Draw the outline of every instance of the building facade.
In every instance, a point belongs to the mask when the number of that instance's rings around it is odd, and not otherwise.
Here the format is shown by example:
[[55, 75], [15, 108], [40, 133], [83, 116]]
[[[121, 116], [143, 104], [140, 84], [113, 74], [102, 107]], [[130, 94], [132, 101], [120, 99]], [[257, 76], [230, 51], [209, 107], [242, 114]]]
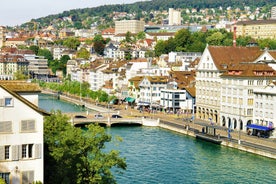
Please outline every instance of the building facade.
[[143, 80], [142, 79], [139, 85], [140, 91], [140, 97], [137, 101], [145, 102], [151, 105], [154, 104], [159, 104], [160, 102], [161, 94], [161, 90], [165, 89], [167, 85], [168, 79], [168, 77], [166, 76], [145, 76]]
[[[29, 91], [27, 96], [25, 98], [19, 95], [20, 91], [27, 93], [28, 88], [28, 84], [22, 84], [21, 89], [15, 84], [15, 89], [11, 90], [9, 86], [0, 82], [0, 113], [2, 114], [0, 117], [0, 175], [5, 181], [7, 183], [19, 184], [24, 183], [32, 183], [35, 181], [39, 181], [44, 182], [44, 171], [43, 126], [44, 116], [49, 115], [49, 114], [39, 109], [34, 103], [34, 102], [38, 101], [38, 95], [33, 92]], [[26, 99], [32, 99], [31, 102]]]
[[[253, 91], [254, 95], [254, 103], [253, 120], [254, 124], [255, 124], [268, 127], [273, 128], [275, 127], [276, 119], [276, 86], [275, 82], [273, 82], [263, 88], [257, 89]], [[275, 129], [272, 133], [271, 137], [276, 138], [276, 137]]]
[[[276, 39], [276, 19], [270, 19], [272, 20], [267, 20], [241, 21], [237, 22], [236, 27], [236, 35], [239, 36], [250, 36], [255, 39], [266, 39], [264, 38]], [[234, 25], [233, 24], [232, 30], [234, 29]]]
[[121, 21], [115, 21], [115, 34], [125, 33], [129, 32], [133, 34], [136, 34], [142, 31], [144, 31], [145, 27], [145, 23], [144, 21], [136, 20], [123, 20]]
[[22, 55], [10, 54], [6, 54], [4, 55], [0, 55], [0, 79], [3, 80], [10, 80], [14, 79], [15, 75], [16, 72], [20, 72], [23, 74], [28, 75], [28, 71], [29, 61], [26, 60]]
[[220, 125], [236, 130], [246, 131], [246, 127], [254, 123], [253, 114], [255, 106], [254, 97], [254, 91], [265, 87], [272, 81], [276, 79], [276, 74], [275, 70], [266, 64], [262, 63], [254, 63], [242, 63], [237, 65], [233, 67], [229, 67], [225, 73], [221, 75], [222, 80], [221, 91], [221, 108], [220, 115], [221, 123]]
[[196, 96], [197, 118], [208, 121], [211, 119], [215, 123], [222, 124], [220, 117], [221, 108], [222, 80], [221, 75], [226, 71], [228, 67], [242, 62], [252, 62], [256, 60], [262, 53], [259, 48], [251, 47], [250, 48], [244, 47], [233, 47], [211, 46], [207, 46], [203, 53], [199, 63], [197, 67], [196, 74]]
[[174, 8], [169, 8], [169, 25], [181, 25], [181, 12], [173, 9]]

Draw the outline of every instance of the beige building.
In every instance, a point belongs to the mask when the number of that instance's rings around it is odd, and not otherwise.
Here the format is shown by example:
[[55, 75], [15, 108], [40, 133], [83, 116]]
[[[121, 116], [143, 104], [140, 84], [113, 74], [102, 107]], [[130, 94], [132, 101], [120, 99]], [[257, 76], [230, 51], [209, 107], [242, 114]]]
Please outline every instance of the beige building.
[[121, 21], [115, 21], [115, 34], [125, 33], [129, 32], [135, 34], [140, 33], [138, 32], [144, 31], [145, 27], [145, 23], [144, 21], [134, 20], [123, 20]]
[[4, 55], [0, 55], [0, 80], [10, 80], [14, 79], [14, 74], [17, 72], [21, 72], [24, 74], [28, 74], [28, 69], [29, 61], [26, 60], [22, 55], [10, 54], [6, 54]]
[[211, 46], [207, 46], [203, 53], [197, 68], [196, 75], [196, 102], [197, 112], [196, 117], [203, 120], [209, 121], [210, 118], [215, 123], [221, 123], [220, 117], [221, 109], [222, 79], [221, 76], [227, 69], [229, 67], [233, 65], [238, 64], [241, 62], [252, 62], [256, 60], [262, 53], [259, 48], [253, 47], [233, 47]]
[[[267, 38], [276, 39], [276, 19], [272, 20], [265, 20], [247, 21], [241, 21], [237, 22], [236, 27], [236, 35], [239, 36], [250, 36], [255, 39], [262, 39]], [[234, 26], [233, 24], [232, 29], [233, 30]]]
[[181, 25], [181, 12], [173, 9], [174, 8], [169, 8], [169, 25]]

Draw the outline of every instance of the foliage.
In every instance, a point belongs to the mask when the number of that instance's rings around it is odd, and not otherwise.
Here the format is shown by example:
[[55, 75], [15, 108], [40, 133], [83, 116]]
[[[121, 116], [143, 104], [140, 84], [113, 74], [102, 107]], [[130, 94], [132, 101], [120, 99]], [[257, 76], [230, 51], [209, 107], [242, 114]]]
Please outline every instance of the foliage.
[[160, 56], [162, 54], [167, 54], [172, 51], [179, 52], [202, 52], [205, 48], [207, 43], [210, 45], [216, 45], [229, 46], [233, 44], [232, 37], [233, 37], [232, 33], [227, 32], [225, 29], [207, 31], [206, 33], [201, 32], [197, 32], [191, 33], [186, 29], [181, 29], [176, 33], [174, 38], [170, 38], [169, 40], [165, 41], [162, 40], [158, 41], [155, 47], [155, 54], [156, 56]]
[[34, 55], [37, 55], [39, 50], [39, 47], [35, 45], [32, 45], [28, 48], [31, 50], [36, 54]]
[[5, 183], [4, 179], [0, 177], [0, 184], [5, 184]]
[[103, 55], [105, 46], [107, 42], [108, 41], [103, 39], [105, 38], [101, 37], [103, 36], [98, 34], [96, 35], [95, 36], [93, 40], [95, 52], [100, 55]]
[[47, 88], [56, 91], [60, 91], [66, 93], [68, 93], [74, 95], [81, 95], [81, 97], [88, 97], [96, 101], [96, 100], [99, 102], [108, 102], [108, 100], [109, 98], [107, 93], [103, 91], [99, 90], [100, 91], [95, 91], [88, 89], [90, 88], [89, 83], [83, 82], [85, 83], [81, 83], [76, 81], [68, 81], [68, 80], [62, 83], [46, 82], [39, 81], [39, 86], [43, 88]]
[[70, 58], [68, 55], [63, 55], [60, 60], [52, 60], [47, 63], [49, 63], [49, 67], [50, 67], [53, 73], [56, 73], [57, 70], [61, 70], [62, 71], [64, 76], [66, 75], [66, 69], [67, 61], [71, 59]]
[[260, 48], [265, 49], [265, 48], [269, 49], [274, 50], [276, 49], [276, 41], [275, 39], [271, 39], [267, 38], [268, 39], [261, 39], [257, 40], [257, 42], [260, 47]]
[[119, 157], [119, 152], [114, 150], [107, 152], [103, 152], [106, 142], [111, 142], [111, 136], [107, 134], [103, 128], [97, 125], [90, 124], [85, 131], [78, 128], [74, 128], [71, 124], [67, 123], [70, 119], [59, 111], [53, 111], [50, 116], [46, 117], [44, 124], [45, 157], [45, 183], [66, 183], [70, 184], [81, 183], [116, 183], [111, 171], [111, 168], [117, 168], [118, 171], [126, 169], [126, 164], [125, 159]]
[[76, 54], [77, 58], [89, 59], [90, 55], [89, 51], [86, 50], [88, 49], [82, 48], [79, 50], [78, 50]]
[[45, 59], [49, 59], [47, 60], [49, 61], [53, 60], [53, 56], [51, 52], [47, 49], [39, 49], [37, 55], [40, 56], [44, 56]]
[[[129, 4], [125, 4], [105, 5], [97, 7], [80, 9], [75, 9], [58, 14], [54, 15], [50, 15], [45, 17], [33, 20], [34, 22], [38, 22], [42, 26], [46, 26], [51, 24], [53, 20], [60, 21], [64, 17], [71, 17], [72, 23], [66, 24], [65, 25], [63, 21], [63, 26], [69, 26], [78, 28], [89, 28], [91, 24], [98, 24], [98, 26], [101, 30], [113, 25], [112, 12], [119, 12], [134, 13], [136, 17], [133, 17], [137, 20], [143, 18], [147, 21], [151, 21], [156, 20], [156, 23], [161, 23], [162, 16], [153, 17], [153, 15], [149, 13], [143, 13], [148, 12], [168, 10], [170, 8], [182, 8], [180, 9], [189, 8], [189, 9], [193, 8], [197, 9], [214, 8], [222, 7], [224, 10], [229, 7], [233, 9], [237, 8], [244, 9], [244, 5], [248, 6], [252, 8], [261, 7], [270, 8], [269, 5], [275, 6], [275, 0], [257, 0], [259, 1], [245, 0], [242, 1], [238, 0], [219, 0], [221, 1], [209, 0], [204, 1], [202, 0], [172, 0], [168, 1], [160, 0], [153, 0], [151, 1], [140, 1], [135, 3]], [[183, 15], [183, 20], [187, 21], [188, 18]], [[21, 27], [28, 27], [27, 23]], [[193, 19], [189, 21], [191, 22], [198, 21]]]
[[72, 49], [76, 50], [79, 45], [80, 45], [80, 40], [79, 42], [78, 38], [74, 37], [69, 37], [67, 38], [63, 41], [63, 45], [71, 49]]
[[28, 79], [28, 75], [23, 73], [23, 72], [19, 70], [15, 72], [14, 71], [14, 75], [13, 73], [15, 79], [18, 80]]
[[146, 35], [144, 31], [140, 31], [142, 32], [137, 33], [136, 37], [138, 41], [139, 40], [144, 40], [146, 37]]

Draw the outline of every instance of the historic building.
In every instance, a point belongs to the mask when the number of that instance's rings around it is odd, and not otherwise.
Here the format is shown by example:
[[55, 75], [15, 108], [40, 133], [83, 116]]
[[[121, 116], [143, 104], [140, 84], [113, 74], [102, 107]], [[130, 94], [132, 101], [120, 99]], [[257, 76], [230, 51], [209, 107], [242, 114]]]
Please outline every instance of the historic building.
[[256, 60], [262, 53], [259, 48], [253, 47], [249, 48], [243, 47], [235, 47], [211, 46], [207, 46], [204, 51], [197, 67], [196, 74], [196, 94], [197, 118], [204, 120], [212, 119], [213, 122], [217, 123], [221, 123], [220, 117], [221, 103], [221, 94], [222, 80], [221, 75], [226, 71], [229, 66], [243, 62], [252, 62]]
[[38, 86], [33, 86], [35, 84], [10, 81], [2, 81], [0, 84], [0, 114], [1, 112], [0, 121], [0, 176], [4, 179], [6, 183], [32, 183], [35, 181], [39, 181], [44, 182], [44, 165], [43, 132], [43, 126], [44, 116], [50, 115], [37, 107], [38, 103], [38, 97], [37, 93], [40, 92]]

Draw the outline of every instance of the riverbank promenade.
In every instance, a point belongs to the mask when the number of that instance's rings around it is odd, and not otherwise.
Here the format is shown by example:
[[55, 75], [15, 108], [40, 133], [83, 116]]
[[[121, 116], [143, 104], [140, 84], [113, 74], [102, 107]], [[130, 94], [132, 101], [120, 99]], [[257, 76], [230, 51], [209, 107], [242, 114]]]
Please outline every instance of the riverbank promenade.
[[[197, 119], [191, 122], [187, 115], [183, 116], [175, 114], [167, 114], [163, 112], [156, 111], [152, 113], [137, 110], [125, 104], [119, 105], [113, 105], [101, 104], [74, 97], [71, 97], [67, 95], [60, 95], [60, 98], [80, 105], [84, 105], [88, 108], [102, 113], [108, 113], [108, 115], [115, 114], [119, 114], [125, 118], [137, 118], [160, 119], [159, 127], [164, 128], [181, 133], [192, 136], [202, 135], [208, 140], [212, 142], [221, 142], [220, 144], [224, 146], [230, 147], [244, 151], [249, 152], [271, 158], [276, 159], [276, 139], [268, 138], [263, 138], [255, 136], [250, 136], [243, 132], [235, 131], [230, 131], [230, 139], [229, 137], [229, 133], [227, 128], [216, 125], [210, 125], [210, 122]], [[202, 132], [205, 127], [211, 127], [216, 129], [216, 135], [214, 136], [207, 135]], [[42, 93], [49, 93], [49, 91], [42, 91]]]

